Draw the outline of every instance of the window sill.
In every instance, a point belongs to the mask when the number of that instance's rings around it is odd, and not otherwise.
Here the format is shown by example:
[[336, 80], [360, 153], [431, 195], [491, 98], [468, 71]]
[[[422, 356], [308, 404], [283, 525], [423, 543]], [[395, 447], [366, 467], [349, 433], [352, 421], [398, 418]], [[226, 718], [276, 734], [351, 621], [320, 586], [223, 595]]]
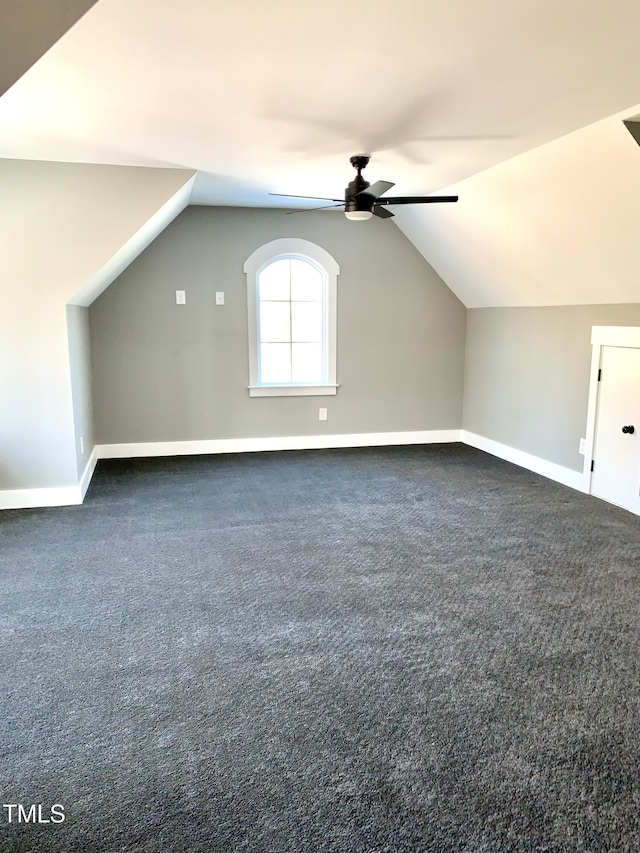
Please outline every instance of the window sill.
[[313, 396], [336, 395], [338, 386], [336, 385], [271, 385], [267, 386], [249, 386], [249, 397], [296, 396]]

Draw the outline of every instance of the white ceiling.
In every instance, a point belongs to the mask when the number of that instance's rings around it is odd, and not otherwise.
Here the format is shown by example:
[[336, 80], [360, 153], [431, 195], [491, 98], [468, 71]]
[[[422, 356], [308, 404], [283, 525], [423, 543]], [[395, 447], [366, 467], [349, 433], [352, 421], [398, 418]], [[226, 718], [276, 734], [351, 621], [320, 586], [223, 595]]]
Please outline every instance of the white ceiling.
[[[340, 197], [353, 174], [348, 156], [363, 151], [374, 155], [365, 177], [395, 181], [397, 194], [425, 194], [458, 185], [460, 205], [399, 210], [396, 221], [468, 304], [533, 304], [519, 294], [509, 303], [502, 294], [484, 292], [482, 283], [468, 284], [469, 272], [438, 256], [436, 241], [448, 241], [435, 216], [452, 227], [449, 254], [461, 246], [455, 224], [469, 178], [519, 155], [625, 110], [636, 113], [640, 94], [640, 4], [635, 0], [436, 0], [371, 0], [365, 4], [338, 0], [101, 0], [0, 99], [0, 157], [143, 166], [171, 166], [199, 170], [191, 202], [210, 204], [272, 206], [297, 204], [269, 196], [269, 191]], [[491, 193], [491, 187], [474, 185], [471, 178], [468, 193]]]

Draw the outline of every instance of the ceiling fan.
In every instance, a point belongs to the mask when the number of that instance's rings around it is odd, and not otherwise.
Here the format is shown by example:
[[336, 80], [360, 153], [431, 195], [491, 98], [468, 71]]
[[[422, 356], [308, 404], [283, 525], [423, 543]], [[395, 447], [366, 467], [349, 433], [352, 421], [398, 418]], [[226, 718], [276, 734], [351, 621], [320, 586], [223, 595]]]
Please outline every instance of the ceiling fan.
[[350, 158], [351, 165], [357, 170], [357, 176], [346, 186], [344, 201], [333, 198], [299, 196], [279, 193], [270, 193], [270, 195], [292, 198], [305, 198], [337, 202], [336, 204], [310, 209], [324, 209], [344, 206], [346, 217], [351, 220], [364, 220], [369, 219], [374, 215], [383, 218], [389, 218], [395, 215], [385, 206], [400, 204], [413, 204], [457, 202], [459, 196], [401, 196], [380, 198], [395, 184], [387, 181], [379, 181], [371, 184], [363, 178], [362, 171], [367, 165], [370, 159], [369, 155], [355, 155]]

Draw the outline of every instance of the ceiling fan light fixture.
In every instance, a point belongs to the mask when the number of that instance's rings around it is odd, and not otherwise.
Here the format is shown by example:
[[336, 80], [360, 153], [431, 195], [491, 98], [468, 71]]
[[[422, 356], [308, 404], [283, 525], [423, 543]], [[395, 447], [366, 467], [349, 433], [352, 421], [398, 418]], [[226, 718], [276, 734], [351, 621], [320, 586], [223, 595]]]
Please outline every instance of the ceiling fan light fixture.
[[345, 214], [348, 219], [353, 220], [367, 220], [372, 217], [375, 198], [369, 195], [365, 192], [369, 185], [359, 174], [357, 179], [348, 186], [345, 192]]
[[367, 220], [373, 216], [372, 211], [368, 210], [346, 210], [345, 213], [346, 218], [354, 221]]

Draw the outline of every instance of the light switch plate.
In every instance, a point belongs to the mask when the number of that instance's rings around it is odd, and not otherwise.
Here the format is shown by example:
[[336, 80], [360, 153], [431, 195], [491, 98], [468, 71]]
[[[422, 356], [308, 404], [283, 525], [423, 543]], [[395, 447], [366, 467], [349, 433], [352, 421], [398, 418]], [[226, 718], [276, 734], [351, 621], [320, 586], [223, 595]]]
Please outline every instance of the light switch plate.
[[215, 297], [216, 295], [216, 305], [224, 305], [225, 303], [225, 297], [224, 292], [216, 292]]

